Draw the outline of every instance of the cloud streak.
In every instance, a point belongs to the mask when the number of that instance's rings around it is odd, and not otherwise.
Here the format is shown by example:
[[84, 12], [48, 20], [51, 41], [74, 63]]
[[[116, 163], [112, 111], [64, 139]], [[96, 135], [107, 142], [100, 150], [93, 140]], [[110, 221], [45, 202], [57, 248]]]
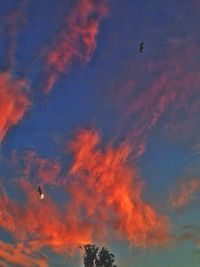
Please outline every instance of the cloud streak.
[[25, 80], [21, 79], [17, 79], [13, 78], [11, 74], [8, 72], [3, 72], [1, 73], [0, 74], [0, 142], [3, 142], [2, 141], [9, 130], [12, 127], [18, 123], [24, 116], [31, 104], [31, 102], [28, 96], [27, 87], [28, 89], [28, 84]]
[[200, 191], [200, 180], [196, 178], [192, 178], [188, 179], [183, 179], [179, 180], [178, 185], [178, 190], [171, 194], [170, 197], [170, 203], [173, 208], [179, 208], [177, 209], [183, 208], [188, 205], [193, 201], [195, 200], [195, 193], [199, 191]]
[[97, 46], [96, 41], [102, 19], [106, 16], [107, 12], [107, 5], [105, 0], [101, 1], [85, 0], [78, 0], [76, 5], [72, 9], [69, 14], [66, 20], [65, 28], [60, 33], [52, 49], [49, 53], [46, 59], [45, 66], [47, 75], [46, 76], [46, 82], [44, 91], [47, 93], [51, 91], [60, 74], [66, 72], [68, 72], [73, 62], [76, 61], [88, 62], [89, 61]]
[[[190, 107], [190, 112], [197, 107], [197, 100], [198, 102], [200, 80], [199, 75], [199, 66], [196, 59], [198, 55], [198, 48], [195, 44], [183, 45], [180, 41], [176, 41], [168, 50], [164, 56], [164, 58], [154, 58], [149, 60], [142, 65], [140, 64], [132, 64], [129, 69], [133, 69], [133, 77], [127, 79], [118, 91], [117, 97], [114, 97], [119, 110], [127, 123], [128, 121], [130, 126], [129, 131], [129, 138], [135, 148], [135, 156], [140, 157], [145, 152], [147, 139], [151, 131], [157, 124], [164, 113], [170, 108], [170, 113], [173, 117], [176, 116], [178, 110], [183, 109], [188, 110], [187, 100], [193, 101], [192, 109]], [[141, 77], [142, 74], [144, 76], [144, 80], [138, 80], [137, 76]], [[134, 120], [134, 124], [130, 122]]]
[[45, 258], [41, 256], [39, 257], [31, 255], [31, 250], [27, 248], [24, 247], [22, 243], [18, 243], [17, 245], [13, 245], [0, 241], [0, 260], [2, 260], [4, 261], [4, 266], [0, 261], [0, 266], [4, 267], [6, 266], [10, 266], [5, 263], [5, 262], [15, 265], [22, 267], [31, 266], [43, 267], [47, 267], [48, 265], [48, 263], [46, 259], [43, 259]]
[[15, 57], [16, 52], [17, 40], [17, 35], [19, 31], [20, 31], [26, 20], [26, 17], [24, 12], [24, 8], [27, 3], [27, 1], [25, 0], [21, 0], [23, 1], [19, 1], [18, 6], [13, 10], [12, 10], [7, 14], [5, 16], [1, 22], [2, 31], [5, 37], [6, 35], [8, 39], [7, 56], [8, 64], [9, 68], [13, 68], [15, 67], [16, 55]]

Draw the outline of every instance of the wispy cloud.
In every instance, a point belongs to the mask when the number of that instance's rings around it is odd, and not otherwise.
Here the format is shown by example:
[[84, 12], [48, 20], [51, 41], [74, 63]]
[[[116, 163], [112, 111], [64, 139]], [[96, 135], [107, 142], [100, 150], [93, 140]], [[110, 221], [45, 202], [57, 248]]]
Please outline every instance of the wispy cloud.
[[[155, 57], [148, 59], [143, 65], [140, 63], [131, 63], [129, 69], [132, 70], [132, 77], [130, 78], [121, 85], [121, 88], [115, 89], [115, 94], [113, 98], [119, 110], [124, 118], [125, 123], [129, 124], [129, 138], [133, 143], [135, 147], [135, 152], [136, 156], [140, 156], [145, 150], [147, 139], [151, 131], [157, 124], [162, 116], [168, 111], [174, 117], [178, 110], [183, 109], [188, 110], [189, 106], [188, 101], [193, 101], [192, 108], [190, 105], [190, 112], [195, 111], [198, 106], [197, 103], [198, 101], [200, 80], [199, 75], [199, 65], [197, 60], [195, 59], [198, 55], [198, 48], [196, 44], [188, 44], [186, 45], [179, 41], [168, 48], [163, 57]], [[144, 79], [140, 78], [144, 75]]]
[[[58, 183], [58, 179], [61, 171], [62, 166], [61, 165], [57, 160], [52, 160], [44, 158], [38, 155], [35, 150], [31, 150], [26, 152], [22, 155], [17, 155], [15, 151], [13, 151], [10, 160], [11, 165], [12, 164], [13, 168], [18, 170], [18, 175], [19, 177], [28, 179], [31, 183], [32, 185], [36, 186], [40, 184], [43, 185], [55, 185]], [[25, 167], [21, 168], [21, 165]]]
[[107, 4], [105, 0], [101, 1], [82, 0], [78, 0], [77, 2], [70, 12], [66, 19], [66, 23], [65, 27], [56, 38], [52, 49], [49, 53], [46, 59], [45, 65], [46, 73], [46, 79], [44, 87], [45, 92], [47, 93], [51, 91], [56, 81], [61, 73], [68, 72], [73, 62], [78, 60], [79, 61], [87, 62], [89, 61], [97, 46], [96, 41], [102, 19], [106, 16], [107, 12]]
[[22, 79], [17, 79], [13, 78], [11, 74], [8, 72], [2, 72], [4, 73], [0, 73], [0, 142], [3, 142], [2, 141], [9, 129], [18, 123], [24, 116], [31, 104], [31, 102], [28, 96], [28, 90], [27, 92], [28, 85], [27, 81]]
[[19, 6], [7, 14], [6, 14], [4, 20], [3, 18], [2, 29], [3, 31], [8, 38], [8, 49], [7, 54], [8, 66], [9, 68], [13, 68], [15, 67], [16, 55], [15, 56], [17, 43], [17, 38], [16, 38], [19, 31], [24, 24], [26, 20], [26, 16], [24, 10], [24, 8], [27, 3], [27, 1], [25, 0], [23, 0], [18, 3]]
[[27, 248], [21, 243], [14, 245], [9, 244], [2, 241], [0, 241], [0, 260], [3, 260], [4, 264], [1, 265], [1, 261], [0, 264], [0, 266], [10, 266], [5, 263], [21, 266], [23, 267], [30, 266], [45, 267], [49, 266], [46, 257], [45, 257], [41, 255], [39, 256], [35, 255], [31, 255], [32, 253], [31, 249]]
[[167, 219], [157, 213], [153, 206], [143, 201], [142, 196], [143, 182], [140, 178], [135, 168], [128, 164], [128, 159], [130, 155], [131, 149], [128, 143], [124, 143], [117, 148], [108, 145], [103, 151], [99, 148], [100, 144], [100, 137], [97, 131], [93, 131], [83, 130], [78, 133], [75, 140], [70, 143], [70, 147], [74, 157], [74, 161], [70, 172], [74, 179], [70, 188], [73, 199], [71, 206], [71, 210], [79, 212], [77, 214], [79, 217], [81, 213], [81, 207], [85, 208], [86, 217], [96, 225], [100, 224], [101, 231], [104, 229], [106, 233], [106, 225], [110, 223], [117, 236], [122, 238], [125, 236], [133, 245], [140, 246], [148, 246], [162, 244], [168, 240], [169, 230], [169, 223]]
[[177, 208], [179, 209], [183, 208], [188, 205], [193, 201], [195, 200], [195, 193], [199, 191], [200, 191], [200, 180], [196, 178], [191, 178], [189, 179], [180, 179], [178, 182], [178, 189], [171, 194], [170, 197], [170, 203], [173, 208]]

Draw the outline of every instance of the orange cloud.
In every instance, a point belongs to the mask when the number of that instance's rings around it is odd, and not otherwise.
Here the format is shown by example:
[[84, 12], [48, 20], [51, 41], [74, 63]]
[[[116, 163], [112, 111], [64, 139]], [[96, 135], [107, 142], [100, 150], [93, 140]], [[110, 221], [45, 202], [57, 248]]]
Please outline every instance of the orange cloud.
[[178, 190], [174, 192], [174, 193], [170, 195], [170, 202], [173, 208], [183, 208], [192, 202], [195, 198], [195, 193], [199, 191], [200, 191], [200, 180], [196, 178], [192, 178], [190, 179], [183, 179], [179, 180], [178, 186], [179, 186]]
[[[95, 130], [80, 130], [68, 145], [73, 157], [73, 162], [67, 175], [59, 176], [62, 171], [61, 165], [56, 161], [41, 158], [33, 151], [27, 153], [21, 158], [14, 154], [11, 159], [18, 176], [16, 186], [20, 187], [23, 199], [16, 201], [8, 196], [5, 189], [1, 186], [0, 199], [0, 227], [10, 233], [15, 241], [15, 245], [0, 242], [0, 259], [8, 263], [23, 266], [47, 267], [50, 261], [40, 252], [42, 248], [47, 248], [56, 253], [64, 255], [78, 249], [79, 245], [99, 241], [107, 242], [112, 235], [117, 239], [128, 240], [131, 245], [143, 247], [163, 245], [169, 240], [169, 223], [168, 218], [159, 214], [152, 205], [142, 199], [144, 184], [139, 175], [136, 168], [129, 163], [129, 158], [131, 151], [130, 145], [126, 141], [117, 147], [110, 144], [105, 145], [101, 150], [101, 141], [99, 133]], [[49, 192], [45, 189], [45, 198], [41, 200], [37, 191], [36, 181], [49, 186], [54, 186], [54, 190], [62, 192], [65, 202], [61, 208], [52, 198]]]
[[27, 93], [27, 89], [28, 85], [26, 81], [21, 79], [14, 79], [9, 72], [2, 72], [4, 73], [0, 73], [0, 141], [1, 143], [3, 139], [10, 128], [18, 123], [23, 117], [26, 112], [30, 106], [31, 103], [28, 97]]
[[18, 203], [10, 199], [6, 196], [2, 198], [0, 203], [2, 212], [1, 226], [9, 231], [19, 240], [24, 242], [28, 242], [30, 247], [36, 249], [46, 246], [51, 248], [55, 251], [61, 251], [70, 246], [73, 246], [82, 243], [91, 241], [91, 236], [90, 229], [85, 227], [83, 222], [78, 218], [72, 223], [70, 216], [66, 212], [61, 213], [61, 211], [48, 194], [46, 194], [45, 199], [41, 201], [36, 190], [28, 181], [22, 179], [18, 182], [25, 195], [26, 201], [23, 203]]
[[47, 81], [45, 87], [45, 92], [47, 93], [51, 91], [56, 81], [61, 73], [68, 71], [72, 64], [74, 60], [80, 60], [85, 62], [89, 61], [96, 48], [96, 38], [99, 31], [100, 23], [107, 13], [107, 8], [105, 0], [100, 1], [84, 0], [78, 0], [76, 5], [72, 9], [67, 18], [67, 22], [64, 30], [59, 34], [58, 41], [48, 55], [46, 61]]
[[0, 264], [1, 267], [10, 266], [5, 263], [6, 262], [12, 264], [18, 265], [22, 267], [31, 266], [41, 267], [45, 267], [49, 266], [47, 260], [43, 257], [41, 256], [37, 257], [30, 254], [31, 252], [31, 250], [27, 248], [26, 249], [22, 243], [18, 243], [17, 245], [13, 245], [0, 241], [0, 260], [3, 260], [4, 262], [1, 266], [1, 261]]
[[145, 247], [147, 246], [163, 244], [168, 240], [169, 234], [169, 222], [166, 218], [158, 214], [154, 208], [149, 204], [142, 200], [142, 195], [143, 183], [139, 177], [137, 171], [128, 163], [128, 159], [131, 149], [127, 142], [117, 148], [113, 148], [110, 144], [102, 150], [99, 148], [100, 144], [100, 137], [97, 131], [82, 130], [77, 135], [75, 140], [70, 143], [70, 148], [74, 156], [74, 162], [71, 168], [70, 173], [72, 177], [72, 181], [69, 187], [72, 197], [71, 209], [77, 217], [80, 217], [83, 209], [85, 218], [90, 221], [107, 237], [109, 229], [113, 229], [116, 237], [128, 239], [132, 245]]
[[[8, 196], [5, 190], [1, 187], [0, 202], [0, 227], [9, 232], [17, 242], [15, 246], [10, 244], [0, 243], [0, 258], [10, 263], [25, 266], [22, 262], [30, 262], [29, 265], [48, 266], [48, 258], [34, 257], [45, 247], [56, 253], [62, 254], [76, 250], [80, 244], [95, 242], [95, 240], [102, 241], [108, 241], [112, 233], [116, 239], [128, 240], [132, 245], [145, 247], [165, 244], [169, 238], [169, 219], [159, 214], [152, 205], [142, 200], [142, 192], [144, 185], [136, 169], [128, 161], [132, 149], [126, 141], [118, 147], [114, 147], [110, 144], [104, 146], [104, 149], [100, 149], [100, 134], [95, 130], [81, 130], [69, 144], [69, 148], [73, 156], [73, 162], [67, 175], [58, 178], [61, 166], [56, 162], [41, 158], [34, 152], [27, 153], [23, 161], [24, 169], [19, 172], [20, 162], [18, 166], [16, 161], [21, 159], [13, 156], [16, 171], [19, 175], [16, 185], [20, 187], [22, 194], [22, 200], [16, 201]], [[50, 187], [56, 185], [54, 189], [62, 193], [66, 201], [61, 208], [51, 197], [47, 189], [45, 193], [45, 197], [42, 201], [39, 196], [35, 182], [37, 175], [42, 182]], [[11, 253], [15, 253], [15, 257], [10, 259]]]

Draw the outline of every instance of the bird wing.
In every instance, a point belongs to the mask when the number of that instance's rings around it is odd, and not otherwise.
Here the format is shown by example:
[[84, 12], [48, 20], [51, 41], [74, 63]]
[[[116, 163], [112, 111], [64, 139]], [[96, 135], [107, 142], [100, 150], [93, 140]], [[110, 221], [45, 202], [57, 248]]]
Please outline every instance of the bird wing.
[[140, 49], [139, 49], [141, 53], [143, 52], [144, 48], [144, 42], [140, 43]]

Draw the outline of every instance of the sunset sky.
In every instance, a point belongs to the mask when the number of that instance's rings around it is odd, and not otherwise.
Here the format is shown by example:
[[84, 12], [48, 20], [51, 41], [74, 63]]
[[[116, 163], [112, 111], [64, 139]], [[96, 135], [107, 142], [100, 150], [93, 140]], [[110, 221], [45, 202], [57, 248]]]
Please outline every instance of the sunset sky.
[[[199, 267], [200, 259], [200, 38], [199, 30], [200, 20], [200, 2], [196, 0], [56, 0], [0, 0], [0, 267], [83, 267], [80, 246], [89, 243], [107, 247], [115, 255], [117, 267]], [[40, 185], [45, 198], [41, 200], [37, 189]], [[144, 41], [144, 52], [140, 53], [138, 45]]]

